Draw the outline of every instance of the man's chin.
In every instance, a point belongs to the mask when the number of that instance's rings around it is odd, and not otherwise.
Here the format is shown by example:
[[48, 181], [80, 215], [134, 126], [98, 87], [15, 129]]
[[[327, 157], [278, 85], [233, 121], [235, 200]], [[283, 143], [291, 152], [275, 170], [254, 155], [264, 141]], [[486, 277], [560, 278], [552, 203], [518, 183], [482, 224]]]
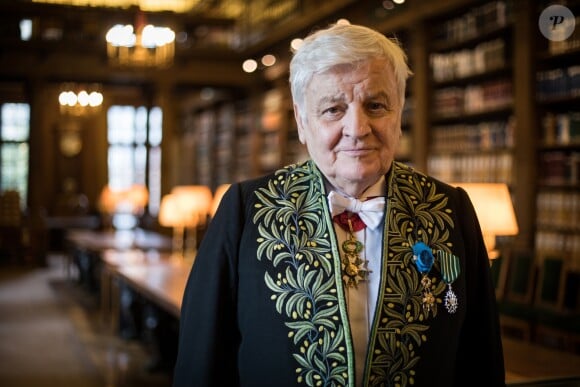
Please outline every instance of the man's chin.
[[339, 175], [345, 180], [355, 183], [372, 183], [379, 179], [384, 174], [379, 170], [375, 168], [371, 169], [364, 169], [357, 169], [350, 171], [339, 171]]

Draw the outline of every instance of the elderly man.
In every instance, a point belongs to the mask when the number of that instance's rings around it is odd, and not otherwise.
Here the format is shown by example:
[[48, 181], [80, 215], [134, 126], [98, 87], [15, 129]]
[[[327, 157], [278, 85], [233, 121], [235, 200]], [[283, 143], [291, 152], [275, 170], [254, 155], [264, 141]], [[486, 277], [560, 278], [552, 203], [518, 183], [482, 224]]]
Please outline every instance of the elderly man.
[[232, 185], [224, 197], [200, 247], [184, 296], [174, 386], [277, 386], [434, 386], [439, 387], [504, 386], [504, 367], [498, 319], [486, 251], [477, 217], [466, 193], [393, 160], [400, 137], [406, 80], [410, 73], [404, 52], [397, 43], [367, 27], [351, 25], [335, 25], [310, 35], [295, 53], [290, 66], [290, 83], [299, 138], [306, 146], [311, 159], [301, 164], [284, 167], [270, 175]]

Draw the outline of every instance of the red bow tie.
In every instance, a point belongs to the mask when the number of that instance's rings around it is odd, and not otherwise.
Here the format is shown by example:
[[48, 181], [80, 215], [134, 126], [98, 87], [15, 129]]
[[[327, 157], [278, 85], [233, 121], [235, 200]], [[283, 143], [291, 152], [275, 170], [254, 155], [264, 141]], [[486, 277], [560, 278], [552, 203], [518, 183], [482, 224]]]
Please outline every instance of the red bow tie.
[[[380, 225], [384, 213], [385, 197], [378, 197], [364, 201], [353, 198], [347, 198], [331, 190], [328, 196], [329, 203], [333, 219], [338, 218], [337, 222], [344, 228], [343, 223], [347, 224], [345, 230], [350, 230], [348, 223], [348, 219], [350, 219], [354, 231], [358, 231], [367, 226], [373, 230]], [[355, 224], [357, 225], [355, 229]]]
[[333, 217], [333, 221], [339, 225], [343, 229], [346, 231], [350, 231], [355, 232], [359, 231], [365, 228], [366, 224], [362, 220], [358, 214], [347, 211], [343, 211], [343, 212]]

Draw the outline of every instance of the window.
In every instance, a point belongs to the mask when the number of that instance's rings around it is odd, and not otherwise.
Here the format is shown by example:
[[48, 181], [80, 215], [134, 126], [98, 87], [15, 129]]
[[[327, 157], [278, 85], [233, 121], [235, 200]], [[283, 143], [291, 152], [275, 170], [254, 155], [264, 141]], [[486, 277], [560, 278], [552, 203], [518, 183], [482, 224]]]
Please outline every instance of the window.
[[25, 41], [29, 41], [31, 39], [32, 35], [33, 24], [31, 19], [22, 19], [19, 24], [20, 28], [20, 34], [21, 40]]
[[161, 108], [157, 107], [152, 108], [115, 105], [108, 109], [108, 166], [109, 186], [112, 191], [121, 191], [129, 189], [134, 183], [146, 186], [149, 191], [149, 214], [157, 215], [159, 208], [161, 192], [161, 152], [162, 130], [162, 113]]
[[1, 105], [0, 150], [0, 192], [12, 190], [18, 192], [20, 197], [21, 209], [26, 209], [28, 183], [29, 161], [30, 109], [29, 105], [24, 103], [5, 103]]

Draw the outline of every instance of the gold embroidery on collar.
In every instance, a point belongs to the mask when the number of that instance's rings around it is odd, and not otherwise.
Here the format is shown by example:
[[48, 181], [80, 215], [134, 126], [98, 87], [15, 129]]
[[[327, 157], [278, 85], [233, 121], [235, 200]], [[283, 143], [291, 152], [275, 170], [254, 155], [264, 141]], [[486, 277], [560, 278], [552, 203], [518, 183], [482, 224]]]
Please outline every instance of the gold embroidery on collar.
[[[259, 230], [257, 259], [271, 261], [272, 267], [265, 274], [265, 283], [272, 293], [271, 298], [289, 330], [288, 337], [296, 347], [295, 353], [297, 382], [310, 386], [351, 386], [353, 382], [352, 350], [347, 323], [344, 317], [344, 302], [340, 274], [340, 260], [334, 259], [331, 225], [325, 222], [322, 186], [309, 181], [318, 173], [311, 162], [280, 169], [267, 186], [257, 192], [256, 213], [253, 219]], [[418, 238], [434, 249], [450, 252], [449, 235], [454, 226], [446, 196], [436, 190], [430, 179], [406, 166], [395, 162], [388, 178], [389, 197], [385, 227], [383, 282], [380, 287], [378, 313], [371, 335], [366, 381], [369, 386], [388, 385], [410, 386], [414, 384], [415, 369], [420, 360], [418, 349], [428, 338], [428, 318], [435, 318], [446, 286], [440, 277], [438, 268], [430, 273], [431, 292], [435, 298], [435, 305], [427, 312], [422, 306], [421, 298], [423, 293], [421, 277], [412, 263], [412, 246]]]
[[297, 363], [296, 374], [297, 382], [312, 386], [339, 386], [352, 385], [352, 367], [348, 367], [350, 346], [347, 341], [348, 329], [343, 322], [345, 314], [341, 314], [341, 298], [337, 293], [342, 290], [337, 285], [335, 261], [331, 252], [329, 225], [322, 221], [325, 206], [320, 202], [326, 199], [321, 191], [321, 185], [311, 183], [315, 173], [311, 164], [307, 163], [278, 170], [275, 177], [268, 185], [257, 192], [256, 212], [253, 220], [259, 229], [258, 248], [258, 260], [268, 259], [273, 267], [265, 273], [265, 283], [272, 292], [271, 298], [275, 303], [276, 311], [282, 316], [289, 330], [288, 337], [297, 348], [293, 356]]
[[422, 277], [412, 263], [412, 245], [419, 239], [431, 247], [447, 251], [450, 249], [449, 233], [454, 226], [447, 203], [447, 197], [436, 191], [435, 186], [429, 178], [400, 163], [395, 162], [388, 181], [389, 197], [385, 227], [387, 238], [384, 243], [386, 275], [380, 287], [382, 306], [378, 305], [378, 310], [382, 311], [375, 321], [371, 338], [369, 357], [370, 365], [367, 369], [368, 386], [389, 385], [409, 386], [414, 384], [415, 369], [420, 360], [418, 349], [428, 338], [429, 325], [427, 319], [436, 317], [438, 306], [441, 302], [445, 284], [438, 276], [439, 270], [433, 270], [429, 276], [431, 293], [435, 298], [435, 303], [430, 310], [424, 310], [422, 302], [424, 288], [421, 282]]

